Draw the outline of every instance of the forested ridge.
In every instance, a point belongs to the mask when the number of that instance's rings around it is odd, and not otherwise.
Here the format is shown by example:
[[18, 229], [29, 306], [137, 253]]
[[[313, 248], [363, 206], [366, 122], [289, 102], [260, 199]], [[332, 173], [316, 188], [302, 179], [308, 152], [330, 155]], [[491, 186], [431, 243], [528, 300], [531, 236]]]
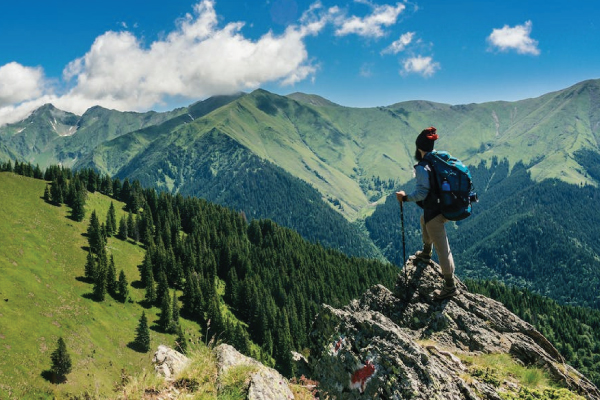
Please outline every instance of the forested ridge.
[[[145, 187], [151, 187], [184, 195], [200, 197], [245, 213], [249, 219], [270, 219], [299, 233], [310, 241], [320, 243], [324, 246], [338, 249], [351, 256], [382, 257], [366, 235], [325, 202], [320, 193], [312, 186], [272, 163], [257, 156], [225, 134], [215, 131], [205, 135], [186, 148], [173, 145], [164, 147], [163, 143], [156, 143], [120, 171], [115, 177], [137, 180]], [[188, 160], [195, 160], [192, 165]]]
[[[290, 350], [302, 351], [308, 344], [307, 332], [319, 306], [324, 303], [340, 306], [359, 296], [369, 287], [378, 283], [392, 288], [398, 270], [396, 266], [376, 260], [353, 257], [305, 240], [300, 235], [269, 220], [247, 220], [244, 214], [198, 198], [175, 195], [144, 188], [138, 182], [102, 176], [89, 169], [74, 171], [60, 167], [50, 167], [43, 173], [29, 164], [8, 162], [0, 165], [0, 170], [16, 172], [28, 176], [47, 179], [50, 183], [44, 196], [50, 202], [66, 202], [63, 193], [81, 193], [85, 202], [85, 193], [97, 191], [124, 202], [129, 215], [121, 220], [115, 232], [108, 220], [100, 223], [99, 234], [88, 228], [88, 239], [112, 234], [136, 241], [146, 249], [146, 255], [141, 266], [139, 280], [132, 283], [146, 287], [146, 306], [162, 306], [174, 288], [181, 290], [181, 316], [196, 321], [207, 339], [223, 340], [266, 363], [274, 361], [277, 368], [289, 375], [294, 374]], [[98, 251], [91, 240], [90, 252]], [[219, 288], [224, 285], [225, 291], [222, 297]], [[251, 341], [260, 347], [252, 346]]]

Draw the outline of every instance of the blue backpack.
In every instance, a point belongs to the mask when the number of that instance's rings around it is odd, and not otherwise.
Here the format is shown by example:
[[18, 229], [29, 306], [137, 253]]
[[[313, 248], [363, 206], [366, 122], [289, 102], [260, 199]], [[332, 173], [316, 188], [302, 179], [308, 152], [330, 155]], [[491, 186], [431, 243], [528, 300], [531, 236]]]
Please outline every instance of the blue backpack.
[[431, 183], [439, 205], [441, 212], [447, 220], [459, 221], [471, 216], [472, 210], [471, 202], [478, 202], [477, 195], [474, 191], [471, 175], [468, 168], [459, 160], [448, 153], [444, 151], [433, 151], [426, 154], [424, 158], [430, 165], [433, 173]]

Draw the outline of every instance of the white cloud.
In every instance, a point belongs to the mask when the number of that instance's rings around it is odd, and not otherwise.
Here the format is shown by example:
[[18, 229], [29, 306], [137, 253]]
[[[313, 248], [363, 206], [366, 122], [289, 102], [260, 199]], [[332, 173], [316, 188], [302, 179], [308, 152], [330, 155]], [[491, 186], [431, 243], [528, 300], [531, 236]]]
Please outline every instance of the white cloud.
[[74, 79], [77, 83], [66, 96], [80, 101], [91, 100], [109, 105], [114, 108], [145, 109], [161, 102], [168, 96], [182, 96], [192, 98], [200, 98], [219, 93], [228, 93], [255, 88], [266, 82], [278, 81], [283, 84], [291, 84], [304, 79], [316, 70], [308, 61], [308, 54], [303, 41], [304, 36], [317, 34], [323, 27], [316, 18], [304, 17], [305, 25], [288, 27], [282, 35], [276, 36], [270, 31], [255, 41], [246, 38], [240, 33], [244, 24], [240, 22], [230, 23], [222, 28], [217, 27], [218, 19], [212, 0], [204, 0], [194, 7], [195, 15], [189, 14], [178, 23], [178, 28], [161, 41], [153, 42], [149, 48], [144, 48], [136, 37], [129, 32], [108, 32], [97, 38], [87, 54], [69, 64], [63, 73], [66, 80]]
[[528, 21], [523, 25], [518, 25], [514, 27], [510, 27], [507, 25], [500, 29], [494, 29], [487, 39], [490, 44], [502, 51], [516, 50], [520, 54], [524, 54], [539, 55], [538, 42], [530, 37], [532, 29], [532, 21]]
[[[396, 23], [398, 17], [406, 7], [403, 3], [396, 3], [395, 6], [388, 5], [374, 6], [372, 14], [362, 17], [352, 16], [348, 18], [341, 16], [335, 19], [334, 23], [338, 27], [334, 33], [338, 36], [343, 36], [351, 34], [356, 34], [360, 36], [371, 37], [382, 37], [385, 33], [383, 29], [384, 26], [390, 26]], [[361, 2], [370, 5], [370, 2], [360, 1]]]
[[402, 62], [403, 68], [401, 74], [407, 75], [405, 74], [415, 73], [419, 74], [425, 77], [429, 77], [433, 75], [436, 71], [440, 69], [440, 64], [433, 61], [432, 57], [415, 56], [407, 59]]
[[310, 58], [305, 43], [306, 37], [319, 35], [327, 25], [333, 26], [337, 36], [353, 34], [366, 37], [382, 37], [385, 33], [384, 29], [394, 24], [406, 6], [400, 2], [393, 5], [374, 5], [370, 0], [358, 0], [371, 8], [365, 17], [348, 16], [337, 6], [326, 8], [317, 0], [299, 19], [297, 24], [289, 25], [281, 35], [269, 31], [256, 39], [248, 39], [242, 32], [244, 22], [223, 23], [215, 8], [215, 0], [200, 0], [191, 12], [176, 22], [176, 27], [161, 38], [147, 45], [143, 40], [127, 30], [128, 24], [121, 23], [122, 31], [109, 31], [97, 37], [89, 49], [83, 56], [72, 61], [64, 68], [61, 85], [50, 86], [41, 68], [26, 67], [14, 62], [0, 67], [0, 125], [21, 120], [37, 107], [49, 102], [63, 110], [81, 114], [94, 105], [120, 110], [144, 111], [157, 106], [164, 106], [172, 98], [198, 99], [217, 94], [224, 94], [254, 89], [269, 82], [290, 85], [315, 76], [318, 66], [317, 61]]
[[0, 67], [0, 107], [16, 104], [25, 101], [41, 96], [46, 85], [42, 68], [38, 68], [27, 67], [15, 62], [12, 62]]
[[383, 54], [397, 54], [405, 50], [407, 46], [411, 43], [414, 37], [415, 32], [408, 32], [401, 35], [399, 39], [395, 41], [381, 52]]
[[[70, 87], [62, 96], [45, 97], [59, 108], [80, 114], [93, 105], [122, 110], [145, 110], [164, 103], [169, 97], [186, 97], [193, 99], [257, 88], [267, 82], [278, 82], [285, 86], [306, 79], [317, 70], [309, 59], [304, 42], [306, 36], [318, 34], [329, 21], [331, 10], [323, 12], [317, 3], [304, 14], [297, 25], [291, 25], [280, 35], [268, 32], [256, 40], [247, 39], [241, 32], [243, 22], [229, 23], [219, 28], [214, 0], [203, 0], [194, 6], [194, 12], [177, 21], [177, 27], [162, 40], [158, 40], [145, 47], [138, 38], [128, 31], [117, 32], [109, 31], [98, 37], [85, 55], [69, 63], [63, 71], [63, 78]], [[0, 81], [0, 124], [17, 121], [16, 116], [41, 105], [35, 96], [43, 95], [43, 70], [24, 67], [12, 62], [1, 68]], [[21, 74], [22, 78], [13, 80], [14, 74]]]

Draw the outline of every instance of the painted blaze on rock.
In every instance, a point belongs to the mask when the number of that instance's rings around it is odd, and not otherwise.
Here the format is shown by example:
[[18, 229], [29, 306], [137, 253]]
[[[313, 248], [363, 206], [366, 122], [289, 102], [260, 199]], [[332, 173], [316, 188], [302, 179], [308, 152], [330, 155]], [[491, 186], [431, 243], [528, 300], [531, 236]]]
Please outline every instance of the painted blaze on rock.
[[367, 383], [376, 372], [376, 368], [372, 361], [368, 360], [363, 367], [359, 369], [353, 373], [351, 379], [350, 388], [355, 389], [359, 389], [361, 393], [363, 393]]

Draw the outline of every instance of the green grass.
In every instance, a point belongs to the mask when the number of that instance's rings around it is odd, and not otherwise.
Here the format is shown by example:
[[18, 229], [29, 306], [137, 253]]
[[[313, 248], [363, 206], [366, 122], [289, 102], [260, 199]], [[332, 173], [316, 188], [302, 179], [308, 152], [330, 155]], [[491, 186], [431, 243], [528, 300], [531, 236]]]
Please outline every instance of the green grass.
[[[87, 229], [92, 208], [96, 210], [101, 221], [105, 220], [111, 199], [97, 193], [88, 195], [85, 221], [76, 222], [68, 218], [70, 211], [67, 206], [57, 207], [46, 203], [41, 199], [45, 182], [8, 173], [0, 173], [0, 399], [36, 398], [41, 392], [60, 397], [69, 394], [89, 394], [109, 397], [114, 386], [119, 382], [122, 368], [130, 375], [145, 368], [150, 370], [152, 353], [143, 354], [126, 347], [134, 338], [137, 324], [143, 309], [137, 302], [144, 298], [144, 290], [130, 287], [131, 302], [123, 304], [109, 297], [102, 304], [91, 300], [92, 285], [81, 280], [86, 259], [87, 238], [82, 235]], [[139, 245], [110, 238], [107, 245], [109, 253], [114, 256], [117, 272], [123, 269], [130, 284], [140, 278], [137, 267], [143, 259], [144, 251]], [[58, 385], [51, 384], [41, 374], [51, 366], [50, 356], [60, 336], [64, 338], [73, 362], [73, 368], [66, 383]], [[151, 331], [152, 349], [162, 343], [171, 345], [175, 337]], [[151, 326], [157, 318], [158, 309], [145, 310]], [[119, 217], [124, 214], [122, 203], [115, 202]], [[193, 325], [183, 321], [184, 327]]]
[[[561, 387], [551, 379], [547, 372], [539, 368], [531, 366], [525, 366], [517, 362], [508, 354], [493, 354], [465, 355], [457, 354], [468, 367], [468, 375], [462, 377], [468, 381], [474, 379], [487, 383], [497, 388], [502, 398], [506, 400], [536, 399], [545, 400], [559, 399], [566, 400], [584, 400], [581, 396]], [[515, 391], [514, 387], [509, 387], [505, 382], [510, 382], [517, 385], [519, 389]]]

